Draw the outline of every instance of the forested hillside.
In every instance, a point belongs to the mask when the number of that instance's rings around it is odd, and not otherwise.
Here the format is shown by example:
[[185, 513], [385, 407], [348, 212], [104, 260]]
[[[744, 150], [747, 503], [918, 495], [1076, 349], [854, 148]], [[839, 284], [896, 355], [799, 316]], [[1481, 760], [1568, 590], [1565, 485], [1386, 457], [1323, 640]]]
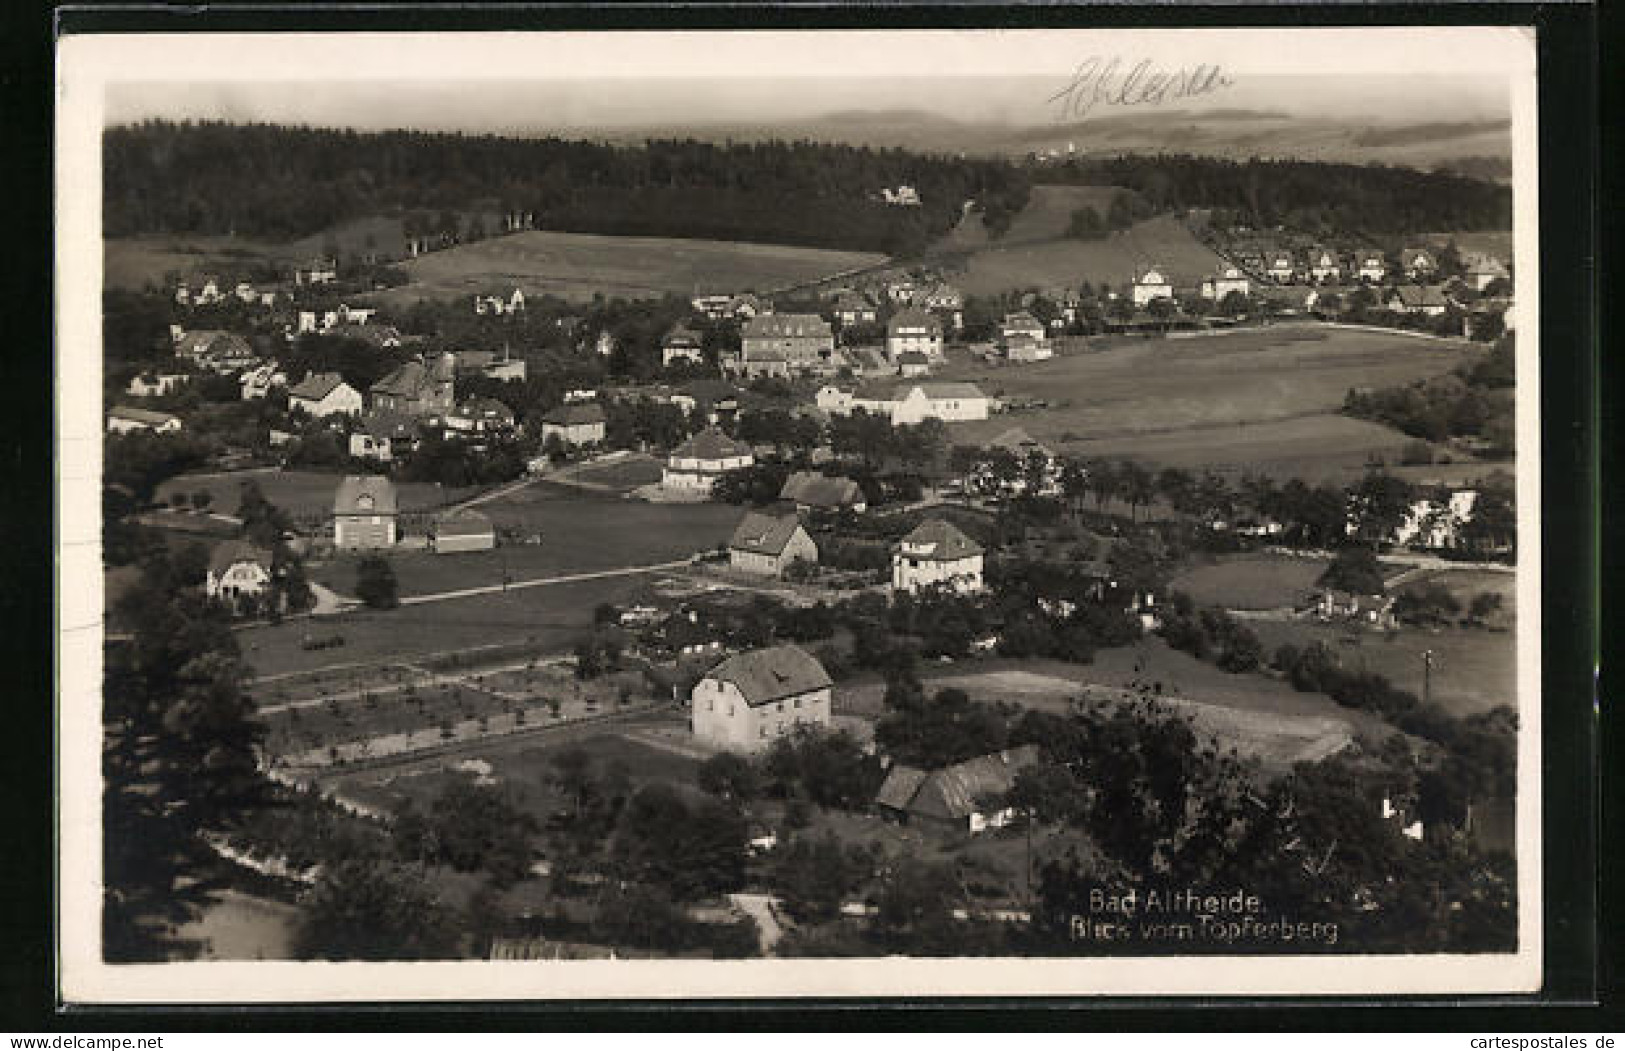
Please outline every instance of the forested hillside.
[[1374, 237], [1430, 230], [1510, 229], [1511, 219], [1511, 188], [1455, 174], [1396, 167], [1255, 159], [1243, 162], [1186, 155], [1134, 155], [1103, 159], [1082, 159], [1044, 166], [1040, 178], [1045, 183], [1122, 186], [1138, 191], [1155, 210], [1214, 209], [1217, 224], [1263, 228], [1281, 225], [1323, 236], [1362, 234]]
[[[653, 140], [642, 146], [612, 146], [589, 142], [399, 131], [376, 133], [257, 124], [153, 122], [110, 128], [105, 135], [105, 234], [110, 237], [158, 234], [233, 234], [250, 238], [287, 242], [367, 214], [405, 215], [414, 233], [436, 234], [444, 213], [478, 207], [531, 213], [538, 228], [576, 232], [720, 239], [898, 253], [912, 252], [954, 228], [966, 199], [978, 201], [995, 231], [1026, 204], [1027, 174], [1004, 161], [954, 158], [810, 142], [712, 143]], [[878, 200], [881, 189], [907, 184], [918, 189], [921, 207], [895, 207]]]

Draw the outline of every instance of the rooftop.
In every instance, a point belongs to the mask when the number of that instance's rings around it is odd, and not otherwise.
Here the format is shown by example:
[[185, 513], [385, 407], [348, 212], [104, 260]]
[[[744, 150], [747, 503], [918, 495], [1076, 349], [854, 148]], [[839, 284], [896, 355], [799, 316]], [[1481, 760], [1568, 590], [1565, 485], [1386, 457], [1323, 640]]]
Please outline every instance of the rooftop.
[[740, 654], [724, 661], [707, 673], [707, 678], [734, 684], [749, 705], [756, 706], [830, 687], [833, 682], [821, 664], [798, 646], [787, 644]]

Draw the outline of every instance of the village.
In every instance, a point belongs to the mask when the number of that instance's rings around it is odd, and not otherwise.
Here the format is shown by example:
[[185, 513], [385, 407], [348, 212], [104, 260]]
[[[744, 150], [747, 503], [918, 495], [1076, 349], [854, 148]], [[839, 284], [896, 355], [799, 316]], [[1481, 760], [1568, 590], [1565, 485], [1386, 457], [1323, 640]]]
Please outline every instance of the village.
[[[253, 953], [305, 953], [298, 916], [365, 857], [407, 857], [431, 889], [435, 952], [499, 959], [1037, 951], [1077, 885], [1132, 877], [1192, 844], [1203, 821], [1263, 821], [1214, 811], [1218, 797], [1269, 801], [1314, 767], [1323, 807], [1355, 806], [1386, 859], [1412, 849], [1495, 856], [1510, 849], [1515, 530], [1510, 471], [1511, 274], [1506, 260], [1437, 240], [1378, 247], [1206, 226], [1218, 265], [1196, 281], [1146, 257], [1126, 284], [1078, 273], [1074, 285], [964, 294], [946, 262], [890, 264], [794, 285], [579, 302], [508, 284], [402, 306], [399, 264], [457, 248], [454, 239], [409, 239], [403, 261], [372, 250], [213, 272], [177, 272], [110, 302], [107, 384], [108, 647], [140, 651], [158, 580], [234, 641], [259, 730], [254, 762], [280, 799], [207, 836], [216, 859], [248, 880], [236, 905], [287, 920], [251, 940]], [[1293, 411], [1249, 423], [1245, 389], [1207, 391], [1241, 418], [1209, 417], [1204, 361], [1247, 362], [1240, 386], [1326, 368], [1318, 412], [1375, 445], [1327, 441], [1318, 462], [1293, 434]], [[1124, 796], [1134, 762], [1193, 770], [1176, 803]], [[176, 933], [218, 957], [245, 950], [221, 911]], [[1391, 906], [1373, 881], [1337, 906], [1353, 918]], [[487, 222], [493, 241], [535, 230], [522, 210]], [[1295, 855], [1319, 831], [1282, 825], [1269, 842]], [[922, 207], [913, 185], [873, 193], [884, 208]], [[1283, 875], [1277, 895], [1308, 894]]]

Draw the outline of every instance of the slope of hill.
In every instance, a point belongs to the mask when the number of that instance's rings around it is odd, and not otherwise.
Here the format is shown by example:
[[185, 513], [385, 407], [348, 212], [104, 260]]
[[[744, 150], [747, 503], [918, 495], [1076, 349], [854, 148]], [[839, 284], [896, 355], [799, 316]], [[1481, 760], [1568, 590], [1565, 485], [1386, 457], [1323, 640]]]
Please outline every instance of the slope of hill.
[[[1056, 236], [1019, 242], [1008, 239], [965, 250], [954, 242], [954, 235], [938, 244], [939, 260], [955, 272], [954, 282], [967, 294], [984, 295], [1020, 288], [1076, 287], [1081, 283], [1121, 285], [1133, 280], [1136, 269], [1153, 263], [1165, 269], [1176, 285], [1194, 285], [1223, 262], [1218, 255], [1199, 241], [1182, 222], [1170, 216], [1158, 216], [1094, 242]], [[1053, 227], [1059, 195], [1040, 195], [1037, 190], [1071, 188], [1035, 188], [1034, 201], [1042, 200], [1041, 214], [1029, 220], [1025, 212], [1015, 221], [1033, 231]]]

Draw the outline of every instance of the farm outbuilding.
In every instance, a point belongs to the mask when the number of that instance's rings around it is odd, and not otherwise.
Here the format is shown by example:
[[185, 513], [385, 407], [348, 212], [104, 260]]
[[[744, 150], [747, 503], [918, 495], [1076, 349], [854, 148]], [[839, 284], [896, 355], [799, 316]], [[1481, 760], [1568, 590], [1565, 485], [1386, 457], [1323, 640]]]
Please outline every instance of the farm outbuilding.
[[429, 549], [438, 554], [445, 554], [493, 549], [497, 545], [493, 522], [485, 515], [473, 509], [463, 509], [438, 515], [432, 521], [429, 533]]

